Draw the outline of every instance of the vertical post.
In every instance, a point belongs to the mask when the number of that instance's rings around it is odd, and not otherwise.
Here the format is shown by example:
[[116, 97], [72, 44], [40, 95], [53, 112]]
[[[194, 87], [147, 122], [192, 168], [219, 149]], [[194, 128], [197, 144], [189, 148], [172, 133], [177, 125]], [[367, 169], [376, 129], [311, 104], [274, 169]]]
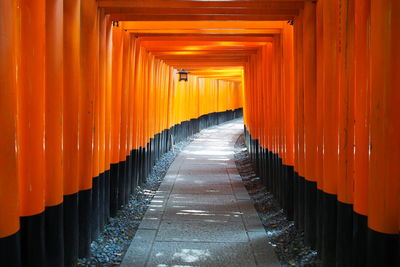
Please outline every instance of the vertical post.
[[317, 140], [317, 109], [316, 64], [317, 59], [316, 48], [316, 3], [306, 1], [303, 14], [303, 30], [304, 70], [303, 74], [304, 76], [304, 134], [305, 143], [304, 148], [305, 152], [304, 167], [304, 176], [305, 180], [304, 193], [304, 220], [304, 230], [305, 244], [313, 248], [316, 246], [316, 225], [317, 191], [317, 186], [316, 182], [317, 178], [316, 168]]
[[105, 203], [105, 212], [104, 216], [105, 218], [105, 222], [108, 222], [108, 218], [110, 217], [111, 207], [111, 154], [111, 146], [112, 142], [111, 135], [112, 127], [111, 120], [112, 86], [112, 46], [113, 35], [112, 26], [109, 16], [106, 16], [105, 19], [106, 34], [105, 55], [106, 59], [105, 66], [105, 91], [104, 95], [105, 99], [105, 127], [104, 125], [105, 133], [105, 158], [104, 156], [105, 164], [105, 169], [107, 170], [105, 176], [105, 191], [104, 195]]
[[316, 247], [318, 251], [322, 251], [322, 242], [323, 236], [322, 231], [323, 207], [322, 203], [323, 203], [323, 147], [323, 124], [324, 120], [323, 116], [324, 108], [324, 93], [323, 86], [324, 82], [323, 71], [323, 66], [324, 62], [323, 57], [324, 53], [323, 46], [324, 39], [323, 38], [323, 8], [324, 6], [322, 1], [318, 1], [316, 9], [316, 50], [317, 56], [316, 65], [316, 83], [317, 91], [316, 89], [317, 99], [316, 115], [317, 125], [316, 129], [317, 139], [317, 158], [316, 162], [317, 192], [317, 197], [316, 234], [317, 238], [316, 243]]
[[45, 0], [21, 0], [19, 4], [20, 12], [20, 46], [21, 52], [18, 67], [18, 102], [17, 107], [18, 119], [17, 124], [18, 134], [18, 174], [20, 181], [19, 188], [21, 202], [20, 211], [21, 216], [22, 260], [22, 266], [45, 266], [45, 242], [44, 238], [45, 224], [44, 210], [45, 198], [45, 167], [44, 148], [45, 126]]
[[99, 174], [99, 222], [99, 231], [102, 232], [104, 228], [106, 221], [106, 178], [108, 169], [106, 165], [106, 95], [106, 83], [107, 79], [106, 75], [107, 57], [107, 21], [106, 16], [103, 9], [101, 10], [99, 16], [99, 81], [98, 104], [99, 108], [98, 113], [98, 128], [94, 129], [99, 132]]
[[400, 125], [397, 121], [400, 110], [400, 91], [398, 90], [400, 81], [400, 70], [399, 65], [400, 55], [399, 51], [400, 39], [400, 30], [398, 26], [400, 12], [398, 0], [387, 0], [383, 1], [371, 0], [371, 48], [370, 52], [371, 72], [370, 131], [370, 140], [369, 147], [370, 159], [368, 185], [368, 235], [367, 266], [399, 266], [399, 234], [398, 216], [400, 201], [400, 179], [400, 167], [398, 163], [400, 159]]
[[368, 144], [369, 140], [370, 84], [369, 36], [370, 14], [370, 1], [356, 0], [355, 3], [355, 67], [355, 85], [354, 108], [355, 112], [354, 143], [355, 147], [354, 154], [354, 185], [353, 230], [353, 265], [357, 267], [366, 266], [367, 240], [368, 181], [369, 157]]
[[353, 266], [352, 256], [353, 212], [354, 154], [354, 105], [355, 79], [354, 34], [354, 18], [355, 14], [354, 5], [354, 1], [342, 0], [340, 7], [340, 30], [339, 34], [340, 40], [340, 54], [338, 78], [339, 82], [338, 86], [339, 96], [339, 174], [337, 180], [337, 195], [338, 199], [337, 206], [337, 228], [336, 251], [337, 266]]
[[286, 24], [282, 27], [284, 27], [283, 38], [284, 51], [283, 55], [284, 59], [284, 88], [285, 110], [285, 143], [286, 159], [285, 163], [287, 171], [286, 175], [287, 175], [287, 213], [288, 219], [293, 220], [293, 208], [294, 204], [293, 195], [294, 162], [294, 71], [293, 30], [293, 26]]
[[338, 162], [338, 153], [339, 149], [338, 138], [338, 121], [339, 117], [338, 110], [338, 89], [337, 74], [338, 44], [337, 40], [338, 32], [338, 12], [339, 0], [324, 0], [323, 27], [323, 91], [324, 96], [323, 105], [324, 105], [323, 116], [323, 204], [322, 247], [322, 258], [326, 266], [335, 266], [336, 262], [336, 226], [337, 194]]
[[63, 0], [46, 0], [46, 76], [45, 105], [45, 128], [46, 132], [45, 145], [45, 178], [46, 182], [45, 193], [45, 202], [46, 206], [45, 221], [45, 234], [46, 258], [48, 266], [63, 266], [64, 262], [64, 251], [63, 200], [63, 148], [62, 144], [63, 136]]
[[297, 127], [297, 153], [298, 157], [297, 168], [297, 197], [298, 213], [297, 228], [304, 231], [305, 223], [305, 134], [304, 130], [305, 118], [305, 77], [306, 70], [304, 69], [306, 61], [304, 53], [308, 50], [304, 46], [304, 35], [303, 31], [304, 23], [304, 10], [301, 10], [298, 19], [295, 23], [295, 27], [297, 47], [297, 62], [296, 64], [298, 73], [297, 76], [297, 88], [295, 89], [297, 92], [297, 104], [296, 108], [297, 116], [296, 115], [297, 121], [296, 123]]
[[17, 102], [17, 76], [16, 69], [18, 53], [18, 42], [17, 38], [18, 30], [18, 25], [17, 2], [12, 0], [0, 1], [0, 96], [0, 123], [1, 127], [0, 136], [0, 186], [1, 190], [0, 195], [0, 230], [0, 266], [21, 266], [21, 258], [20, 251], [21, 247], [20, 238], [19, 205], [20, 205], [19, 182], [17, 174], [17, 153], [16, 146], [17, 142], [16, 138], [17, 134], [16, 122]]
[[63, 20], [64, 54], [64, 78], [63, 83], [64, 87], [63, 100], [63, 155], [64, 197], [64, 248], [65, 266], [75, 266], [78, 256], [78, 240], [79, 236], [78, 221], [78, 192], [79, 188], [78, 175], [78, 136], [79, 98], [80, 82], [79, 78], [80, 72], [80, 0], [63, 1], [64, 15]]
[[112, 39], [111, 43], [112, 49], [112, 55], [110, 72], [111, 84], [110, 92], [111, 102], [110, 108], [111, 114], [111, 132], [110, 139], [111, 137], [110, 158], [111, 165], [110, 176], [110, 214], [112, 217], [116, 216], [116, 212], [119, 208], [118, 202], [119, 194], [118, 188], [119, 180], [119, 148], [120, 134], [121, 112], [121, 93], [122, 51], [123, 49], [122, 34], [121, 30], [115, 22], [112, 28]]
[[80, 39], [81, 37], [80, 48], [81, 65], [80, 72], [79, 111], [79, 148], [78, 155], [79, 197], [79, 257], [84, 257], [90, 254], [91, 228], [92, 193], [92, 171], [93, 151], [94, 101], [94, 92], [97, 85], [97, 67], [96, 58], [98, 58], [98, 31], [97, 2], [94, 0], [83, 0], [81, 3]]

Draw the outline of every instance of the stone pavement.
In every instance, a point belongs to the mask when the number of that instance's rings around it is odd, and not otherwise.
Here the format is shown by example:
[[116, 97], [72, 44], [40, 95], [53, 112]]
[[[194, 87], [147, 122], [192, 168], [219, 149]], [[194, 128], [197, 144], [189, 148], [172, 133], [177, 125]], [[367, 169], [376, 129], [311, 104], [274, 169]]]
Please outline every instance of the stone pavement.
[[150, 205], [120, 267], [135, 266], [156, 266], [160, 267], [169, 266], [280, 266], [272, 246], [268, 244], [266, 234], [255, 209], [236, 169], [234, 158], [234, 145], [237, 139], [243, 131], [243, 122], [239, 119], [201, 131], [200, 136], [187, 146], [176, 158], [166, 174], [165, 178]]

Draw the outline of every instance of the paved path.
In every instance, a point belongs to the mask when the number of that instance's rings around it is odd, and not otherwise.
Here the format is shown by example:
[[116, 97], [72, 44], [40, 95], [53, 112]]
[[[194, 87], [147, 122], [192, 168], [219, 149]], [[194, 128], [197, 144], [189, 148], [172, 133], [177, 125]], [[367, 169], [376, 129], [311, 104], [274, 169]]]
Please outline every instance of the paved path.
[[236, 169], [234, 158], [234, 145], [237, 139], [243, 131], [243, 125], [241, 119], [203, 130], [198, 138], [191, 143], [178, 155], [169, 169], [145, 216], [125, 256], [122, 267], [131, 266], [220, 266], [280, 266], [273, 248], [268, 244], [266, 234], [248, 194]]

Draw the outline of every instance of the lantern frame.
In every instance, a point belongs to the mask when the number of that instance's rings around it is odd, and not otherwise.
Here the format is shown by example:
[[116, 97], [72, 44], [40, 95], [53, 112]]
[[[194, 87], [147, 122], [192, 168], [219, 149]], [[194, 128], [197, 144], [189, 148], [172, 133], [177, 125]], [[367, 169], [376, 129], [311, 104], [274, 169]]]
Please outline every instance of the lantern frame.
[[182, 70], [178, 72], [179, 76], [179, 81], [183, 81], [187, 82], [188, 80], [188, 76], [189, 72], [188, 72], [183, 69], [180, 69]]

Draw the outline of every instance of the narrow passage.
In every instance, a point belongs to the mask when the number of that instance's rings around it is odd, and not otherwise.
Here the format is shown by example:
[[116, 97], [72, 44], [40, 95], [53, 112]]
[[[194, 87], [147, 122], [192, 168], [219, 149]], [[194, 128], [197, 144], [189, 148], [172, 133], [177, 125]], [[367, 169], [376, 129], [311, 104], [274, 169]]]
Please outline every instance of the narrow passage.
[[256, 212], [235, 165], [234, 158], [234, 145], [237, 139], [243, 132], [243, 121], [239, 119], [201, 131], [198, 137], [179, 154], [169, 169], [144, 218], [126, 254], [121, 266], [247, 266], [280, 266], [279, 262], [273, 249], [268, 243], [265, 231]]

